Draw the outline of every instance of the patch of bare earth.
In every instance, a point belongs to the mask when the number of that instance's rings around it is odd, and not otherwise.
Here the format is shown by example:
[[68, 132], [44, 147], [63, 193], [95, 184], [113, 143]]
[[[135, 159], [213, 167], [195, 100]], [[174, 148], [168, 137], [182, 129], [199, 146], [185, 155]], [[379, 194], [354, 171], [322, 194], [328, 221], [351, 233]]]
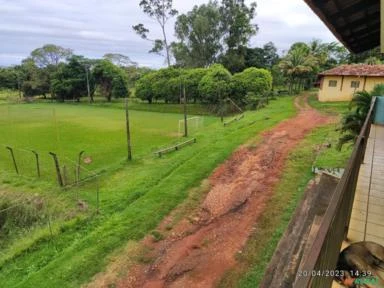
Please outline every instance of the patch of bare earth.
[[330, 117], [321, 114], [307, 105], [306, 96], [302, 100], [296, 99], [295, 104], [299, 111], [295, 117], [282, 122], [262, 135], [262, 140], [256, 148], [241, 147], [224, 163], [215, 170], [209, 179], [211, 187], [205, 198], [194, 212], [174, 226], [171, 232], [166, 231], [166, 224], [171, 220], [167, 219], [159, 226], [158, 231], [168, 234], [165, 239], [155, 243], [152, 237], [148, 237], [142, 241], [150, 250], [150, 255], [155, 260], [149, 265], [136, 265], [130, 269], [128, 275], [117, 282], [117, 287], [143, 287], [147, 288], [168, 287], [214, 287], [226, 271], [236, 265], [235, 254], [240, 253], [271, 196], [275, 186], [279, 181], [287, 157], [294, 147], [314, 128], [330, 122]]

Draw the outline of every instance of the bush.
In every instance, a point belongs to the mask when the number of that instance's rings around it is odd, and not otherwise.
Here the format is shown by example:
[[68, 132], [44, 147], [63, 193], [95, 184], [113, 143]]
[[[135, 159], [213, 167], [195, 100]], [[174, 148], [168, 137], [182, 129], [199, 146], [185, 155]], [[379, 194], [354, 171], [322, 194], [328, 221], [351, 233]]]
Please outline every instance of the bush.
[[94, 68], [93, 74], [95, 78], [97, 84], [100, 88], [103, 95], [110, 102], [112, 97], [117, 98], [124, 98], [128, 96], [129, 92], [127, 82], [128, 82], [126, 73], [121, 68], [116, 66], [110, 62], [106, 60], [100, 60]]
[[198, 88], [199, 92], [202, 97], [202, 101], [206, 103], [214, 104], [218, 104], [220, 101], [220, 99], [224, 99], [230, 95], [231, 91], [231, 84], [230, 86], [232, 76], [228, 70], [221, 65], [213, 65], [206, 74], [201, 80]]
[[186, 90], [187, 96], [189, 99], [193, 99], [194, 104], [195, 103], [202, 100], [202, 95], [200, 94], [199, 87], [200, 82], [205, 75], [207, 74], [208, 70], [209, 69], [201, 68], [196, 68], [194, 69], [189, 69], [184, 71], [184, 82], [186, 86]]
[[153, 84], [152, 84], [154, 96], [155, 99], [164, 100], [167, 104], [168, 102], [175, 103], [179, 102], [180, 96], [180, 87], [182, 79], [181, 78], [181, 70], [173, 68], [166, 68], [158, 70], [156, 73], [155, 71], [155, 76]]
[[231, 85], [232, 87], [232, 94], [234, 98], [240, 102], [245, 102], [247, 93], [252, 93], [259, 97], [263, 97], [265, 94], [270, 92], [272, 87], [272, 81], [273, 81], [271, 73], [267, 70], [252, 67], [247, 69], [240, 73], [238, 73], [233, 76]]
[[151, 72], [146, 74], [136, 81], [135, 86], [135, 93], [136, 97], [142, 100], [149, 101], [147, 102], [152, 103], [154, 96], [153, 85], [155, 80], [156, 72]]
[[150, 104], [155, 100], [163, 100], [168, 103], [169, 102], [175, 103], [179, 102], [180, 96], [180, 87], [182, 79], [181, 76], [182, 73], [180, 69], [170, 68], [165, 68], [157, 71], [151, 72], [145, 75], [136, 81], [135, 89], [136, 87], [136, 97], [137, 97], [143, 100], [147, 100]]

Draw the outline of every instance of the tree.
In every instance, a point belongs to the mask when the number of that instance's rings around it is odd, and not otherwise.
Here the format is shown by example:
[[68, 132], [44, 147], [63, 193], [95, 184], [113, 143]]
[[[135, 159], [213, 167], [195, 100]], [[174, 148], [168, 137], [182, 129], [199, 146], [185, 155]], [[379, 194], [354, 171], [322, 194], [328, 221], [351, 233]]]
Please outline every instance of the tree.
[[134, 87], [136, 82], [137, 81], [142, 77], [148, 73], [152, 71], [151, 69], [146, 67], [128, 66], [129, 67], [124, 67], [124, 71], [126, 72], [128, 81], [128, 87]]
[[221, 29], [223, 33], [224, 42], [226, 45], [228, 50], [237, 49], [242, 46], [246, 46], [251, 36], [255, 35], [258, 30], [258, 26], [251, 23], [254, 17], [255, 17], [256, 7], [257, 6], [255, 2], [251, 3], [249, 7], [246, 5], [244, 0], [222, 0], [221, 5], [219, 9], [221, 17]]
[[147, 101], [150, 105], [153, 101], [155, 96], [153, 86], [155, 80], [156, 74], [155, 70], [151, 72], [146, 74], [136, 81], [135, 86], [135, 94], [137, 98]]
[[274, 44], [273, 42], [268, 42], [261, 48], [258, 47], [254, 48], [247, 48], [246, 50], [245, 61], [245, 65], [247, 68], [252, 67], [263, 68], [271, 70], [273, 66], [277, 64], [279, 60], [279, 56], [277, 53], [277, 49]]
[[172, 50], [178, 65], [185, 67], [206, 67], [214, 63], [221, 48], [221, 44], [220, 42], [222, 34], [220, 30], [220, 15], [218, 6], [216, 2], [208, 2], [210, 3], [199, 6], [194, 6], [193, 10], [185, 14], [178, 16], [175, 26], [175, 34], [179, 42], [175, 43], [172, 43]]
[[141, 0], [139, 5], [143, 10], [143, 12], [153, 19], [160, 25], [163, 35], [163, 39], [159, 39], [151, 40], [147, 37], [149, 32], [149, 30], [142, 24], [138, 24], [133, 27], [134, 31], [144, 39], [152, 41], [155, 44], [150, 52], [155, 53], [161, 54], [161, 52], [165, 50], [166, 54], [166, 58], [168, 66], [172, 65], [171, 64], [170, 46], [167, 39], [166, 26], [167, 22], [173, 17], [177, 15], [178, 11], [173, 8], [173, 0]]
[[121, 67], [128, 67], [132, 66], [137, 67], [138, 65], [138, 63], [131, 60], [130, 57], [122, 54], [116, 53], [108, 53], [103, 56], [104, 59], [109, 61], [115, 65]]
[[315, 68], [318, 64], [318, 59], [310, 53], [310, 48], [304, 43], [295, 43], [291, 48], [286, 56], [280, 61], [279, 66], [288, 79], [289, 83], [289, 91], [291, 94], [294, 90], [299, 91], [303, 88], [305, 79], [308, 79]]
[[51, 65], [57, 66], [60, 62], [64, 61], [72, 55], [72, 50], [70, 49], [63, 48], [63, 47], [52, 44], [48, 44], [36, 49], [31, 52], [31, 57], [39, 68], [50, 66]]
[[194, 104], [198, 101], [202, 101], [202, 96], [199, 90], [199, 84], [204, 76], [208, 73], [208, 69], [202, 68], [193, 68], [195, 69], [190, 69], [186, 70], [183, 74], [184, 79], [183, 84], [185, 87], [188, 99], [193, 99]]
[[93, 101], [93, 96], [95, 89], [95, 80], [91, 73], [88, 74], [87, 68], [84, 64], [90, 61], [81, 56], [73, 55], [68, 61], [68, 63], [63, 63], [59, 64], [57, 72], [53, 74], [52, 83], [52, 89], [56, 96], [58, 100], [62, 102], [68, 99], [73, 99], [79, 101], [80, 98], [88, 94], [88, 89], [87, 85], [89, 80], [90, 89], [90, 93], [91, 101]]
[[245, 56], [246, 50], [245, 48], [248, 43], [250, 38], [256, 34], [258, 30], [258, 26], [256, 24], [252, 24], [252, 21], [255, 16], [257, 6], [255, 2], [251, 3], [249, 7], [246, 5], [244, 0], [222, 0], [219, 10], [221, 17], [221, 30], [223, 34], [223, 41], [225, 44], [225, 51], [220, 58], [220, 62], [229, 70], [233, 73], [241, 71], [245, 68]]
[[214, 64], [209, 70], [206, 74], [201, 80], [199, 84], [199, 91], [202, 96], [202, 101], [206, 103], [213, 104], [218, 104], [230, 95], [231, 89], [231, 80], [232, 76], [229, 71], [219, 64]]
[[18, 89], [19, 85], [19, 75], [18, 71], [15, 67], [1, 68], [0, 66], [0, 89]]
[[244, 103], [245, 98], [248, 93], [252, 93], [254, 95], [261, 97], [265, 95], [271, 90], [272, 86], [272, 77], [271, 72], [265, 69], [260, 69], [252, 67], [247, 69], [240, 73], [235, 74], [232, 78], [232, 94], [238, 102]]
[[122, 69], [116, 66], [110, 62], [106, 60], [100, 60], [95, 66], [93, 72], [95, 79], [96, 84], [100, 87], [101, 92], [108, 102], [112, 101], [112, 97], [117, 98], [124, 98], [128, 96], [129, 92], [127, 86], [127, 80], [126, 75]]
[[30, 97], [43, 95], [45, 99], [47, 94], [50, 92], [51, 85], [50, 84], [50, 75], [47, 69], [40, 68], [35, 64], [34, 59], [28, 58], [23, 60], [20, 68], [20, 72], [22, 76], [21, 89], [25, 97]]

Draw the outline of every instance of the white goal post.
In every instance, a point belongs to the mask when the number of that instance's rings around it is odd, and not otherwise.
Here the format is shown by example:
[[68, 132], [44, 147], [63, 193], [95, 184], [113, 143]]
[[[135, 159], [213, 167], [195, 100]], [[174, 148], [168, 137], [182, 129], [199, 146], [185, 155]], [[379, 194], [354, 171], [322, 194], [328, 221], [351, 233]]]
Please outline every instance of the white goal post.
[[[195, 116], [193, 117], [187, 118], [188, 131], [190, 135], [191, 134], [195, 132], [204, 126], [204, 118], [200, 116]], [[178, 121], [178, 133], [179, 137], [182, 137], [184, 134], [184, 119]]]

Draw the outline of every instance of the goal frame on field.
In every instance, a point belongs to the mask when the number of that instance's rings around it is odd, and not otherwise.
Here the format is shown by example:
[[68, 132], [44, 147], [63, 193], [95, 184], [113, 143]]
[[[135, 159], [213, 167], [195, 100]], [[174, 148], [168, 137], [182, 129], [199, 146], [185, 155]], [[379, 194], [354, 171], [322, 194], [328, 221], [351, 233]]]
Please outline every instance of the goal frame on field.
[[[191, 131], [195, 131], [200, 128], [203, 127], [204, 123], [204, 117], [200, 116], [195, 116], [187, 118], [188, 130]], [[183, 137], [184, 135], [184, 119], [182, 119], [178, 121], [178, 135], [179, 137]]]

